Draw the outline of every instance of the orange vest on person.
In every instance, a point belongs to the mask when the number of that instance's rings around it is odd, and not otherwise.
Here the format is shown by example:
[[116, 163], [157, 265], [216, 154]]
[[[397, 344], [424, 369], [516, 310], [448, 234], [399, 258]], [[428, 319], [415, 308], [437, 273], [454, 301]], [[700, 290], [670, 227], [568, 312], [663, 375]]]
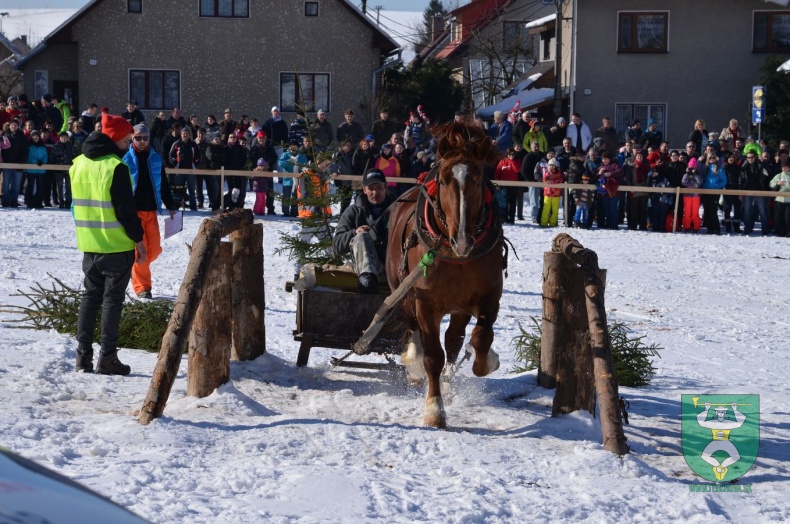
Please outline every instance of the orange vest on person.
[[296, 198], [300, 201], [298, 205], [298, 218], [308, 218], [318, 214], [323, 214], [329, 216], [332, 214], [331, 207], [328, 206], [323, 208], [308, 205], [302, 202], [308, 191], [308, 185], [307, 176], [310, 180], [309, 186], [312, 190], [314, 196], [320, 198], [326, 198], [329, 194], [329, 186], [328, 181], [322, 181], [320, 176], [311, 170], [305, 170], [299, 178], [296, 190]]

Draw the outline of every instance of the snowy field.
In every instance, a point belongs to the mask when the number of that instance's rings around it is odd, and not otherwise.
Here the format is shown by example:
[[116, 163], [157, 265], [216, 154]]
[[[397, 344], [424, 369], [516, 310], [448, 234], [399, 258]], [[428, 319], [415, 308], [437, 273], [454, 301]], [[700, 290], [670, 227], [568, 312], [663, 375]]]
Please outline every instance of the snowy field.
[[[787, 239], [604, 231], [569, 231], [585, 246], [597, 251], [601, 266], [608, 269], [606, 303], [610, 321], [619, 320], [663, 349], [650, 387], [620, 390], [630, 402], [630, 425], [624, 428], [632, 453], [620, 458], [602, 449], [598, 421], [585, 412], [551, 419], [552, 392], [537, 386], [535, 372], [514, 376], [512, 339], [531, 316], [540, 316], [542, 256], [560, 229], [542, 230], [522, 222], [505, 230], [520, 257], [511, 256], [494, 347], [501, 354], [502, 368], [487, 379], [474, 378], [468, 364], [459, 372], [447, 410], [449, 430], [421, 428], [423, 394], [392, 372], [335, 369], [328, 361], [343, 352], [314, 348], [308, 368], [295, 368], [298, 345], [292, 338], [296, 296], [284, 291], [284, 282], [294, 274], [291, 262], [274, 254], [280, 232], [295, 232], [297, 223], [276, 217], [264, 221], [267, 354], [253, 362], [232, 362], [232, 380], [204, 400], [186, 397], [185, 358], [163, 417], [144, 427], [135, 419], [149, 386], [157, 355], [124, 348], [119, 355], [134, 371], [127, 377], [74, 373], [76, 340], [54, 332], [34, 332], [0, 322], [0, 444], [86, 485], [152, 522], [394, 523], [627, 522], [786, 522], [790, 520], [790, 430], [787, 275], [790, 270], [790, 243]], [[751, 486], [751, 493], [696, 493], [689, 487], [702, 481], [687, 467], [681, 451], [680, 398], [682, 393], [760, 394], [761, 438], [758, 462], [738, 483]], [[68, 210], [0, 210], [0, 303], [24, 304], [11, 294], [48, 280], [47, 272], [75, 287], [81, 283], [80, 260]], [[190, 213], [183, 232], [164, 243], [164, 253], [154, 265], [154, 295], [176, 296], [188, 261], [187, 248], [206, 213]], [[342, 321], [343, 311], [327, 311]]]

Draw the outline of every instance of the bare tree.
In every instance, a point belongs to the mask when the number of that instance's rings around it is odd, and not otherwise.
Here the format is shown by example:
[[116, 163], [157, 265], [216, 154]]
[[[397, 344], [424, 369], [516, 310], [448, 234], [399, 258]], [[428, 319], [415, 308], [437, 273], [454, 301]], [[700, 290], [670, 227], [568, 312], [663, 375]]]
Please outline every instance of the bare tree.
[[[469, 81], [473, 102], [476, 107], [482, 107], [494, 104], [504, 87], [512, 83], [533, 66], [537, 59], [534, 40], [527, 32], [524, 23], [512, 22], [507, 28], [503, 22], [504, 12], [503, 12], [485, 27], [472, 30], [472, 38], [470, 42]], [[496, 27], [504, 28], [497, 32]]]
[[0, 61], [0, 99], [5, 100], [11, 95], [20, 92], [20, 88], [22, 84], [23, 78], [22, 72], [14, 68], [12, 64], [10, 64], [8, 60]]

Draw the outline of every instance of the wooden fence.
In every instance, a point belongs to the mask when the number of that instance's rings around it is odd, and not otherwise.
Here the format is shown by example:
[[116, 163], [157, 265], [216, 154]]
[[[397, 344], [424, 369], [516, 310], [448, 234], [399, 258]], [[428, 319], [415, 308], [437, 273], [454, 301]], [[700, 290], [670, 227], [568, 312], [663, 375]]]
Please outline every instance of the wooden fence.
[[[678, 223], [678, 210], [680, 196], [686, 194], [703, 194], [765, 197], [789, 196], [780, 194], [776, 191], [732, 190], [721, 189], [661, 188], [641, 186], [631, 186], [621, 185], [617, 190], [622, 192], [663, 193], [670, 193], [675, 195], [675, 204], [673, 212], [674, 225]], [[218, 170], [194, 169], [182, 169], [166, 168], [166, 174], [220, 176], [220, 187], [224, 187], [224, 179], [228, 176], [260, 177], [275, 178], [299, 178], [300, 174], [296, 173], [272, 172], [263, 172], [243, 170], [227, 170], [223, 168]], [[595, 184], [550, 184], [542, 182], [504, 181], [494, 181], [499, 187], [518, 187], [525, 188], [538, 187], [543, 188], [549, 186], [562, 189], [564, 196], [570, 189], [582, 189], [596, 191]], [[40, 166], [34, 164], [0, 163], [0, 169], [6, 168], [19, 170], [28, 169], [39, 169], [67, 171], [71, 166], [45, 164]], [[361, 182], [362, 176], [337, 174], [332, 176], [332, 180]], [[416, 184], [418, 179], [405, 177], [397, 177], [397, 183]], [[564, 216], [568, 215], [568, 199], [564, 198]]]

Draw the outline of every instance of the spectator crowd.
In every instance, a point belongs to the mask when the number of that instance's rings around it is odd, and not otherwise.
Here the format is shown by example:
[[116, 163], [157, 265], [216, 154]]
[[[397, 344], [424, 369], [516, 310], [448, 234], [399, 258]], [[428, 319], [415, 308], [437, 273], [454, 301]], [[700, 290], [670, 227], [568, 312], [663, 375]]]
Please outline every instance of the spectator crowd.
[[[702, 118], [696, 121], [683, 148], [671, 148], [654, 120], [647, 120], [645, 130], [638, 120], [619, 134], [608, 117], [593, 131], [578, 113], [546, 125], [524, 111], [511, 121], [506, 114], [497, 112], [490, 127], [477, 117], [469, 121], [488, 128], [487, 132], [504, 156], [488, 174], [495, 181], [543, 181], [547, 187], [524, 188], [506, 187], [497, 195], [505, 225], [526, 219], [525, 206], [533, 223], [546, 227], [556, 226], [566, 197], [568, 212], [563, 219], [566, 227], [617, 229], [622, 223], [635, 230], [702, 232], [751, 234], [758, 221], [762, 235], [788, 236], [790, 212], [790, 184], [790, 143], [783, 141], [775, 145], [748, 135], [734, 119], [720, 132], [709, 132]], [[312, 118], [298, 112], [289, 123], [275, 105], [266, 119], [237, 116], [229, 106], [218, 119], [214, 114], [184, 116], [179, 108], [158, 112], [150, 123], [132, 99], [120, 115], [132, 125], [146, 124], [151, 148], [161, 156], [166, 168], [265, 171], [298, 174], [321, 153], [333, 155], [329, 172], [361, 176], [375, 168], [386, 177], [388, 191], [397, 196], [410, 186], [397, 182], [400, 177], [416, 178], [430, 169], [436, 154], [430, 123], [421, 109], [410, 114], [407, 122], [399, 123], [383, 110], [367, 132], [348, 109], [339, 125], [329, 122], [326, 112], [319, 109]], [[47, 170], [46, 165], [70, 165], [90, 132], [101, 130], [101, 116], [110, 110], [91, 103], [78, 115], [67, 102], [47, 94], [35, 101], [22, 94], [0, 102], [0, 162], [31, 164], [26, 170], [2, 169], [2, 207], [71, 207], [70, 183], [67, 171]], [[291, 177], [227, 176], [221, 189], [219, 177], [172, 173], [168, 176], [174, 204], [181, 209], [218, 211], [243, 207], [247, 190], [256, 192], [254, 214], [296, 217], [298, 213], [291, 197], [297, 193]], [[675, 194], [620, 190], [621, 186], [777, 191], [777, 197], [716, 195], [684, 193], [676, 204]], [[350, 205], [355, 188], [348, 182], [334, 181], [343, 196], [341, 213]], [[554, 186], [565, 182], [589, 185], [589, 189], [564, 190]], [[677, 224], [672, 220], [676, 205], [679, 211]], [[459, 111], [455, 120], [467, 120], [467, 116]]]

